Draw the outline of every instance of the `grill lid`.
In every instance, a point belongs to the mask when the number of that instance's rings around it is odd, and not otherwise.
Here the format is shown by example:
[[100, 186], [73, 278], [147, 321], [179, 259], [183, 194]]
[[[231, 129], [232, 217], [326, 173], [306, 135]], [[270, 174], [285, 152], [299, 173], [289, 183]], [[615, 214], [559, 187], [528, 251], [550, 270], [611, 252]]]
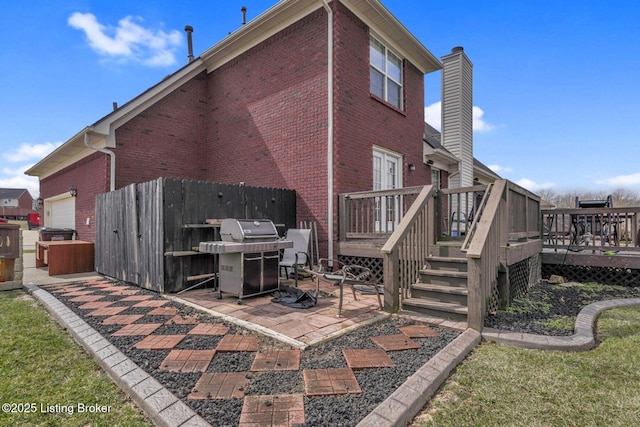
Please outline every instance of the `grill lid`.
[[279, 238], [277, 230], [273, 222], [267, 219], [254, 220], [248, 219], [235, 219], [229, 218], [222, 221], [220, 228], [220, 233], [222, 241], [241, 242], [248, 241], [265, 240], [265, 241], [277, 239]]

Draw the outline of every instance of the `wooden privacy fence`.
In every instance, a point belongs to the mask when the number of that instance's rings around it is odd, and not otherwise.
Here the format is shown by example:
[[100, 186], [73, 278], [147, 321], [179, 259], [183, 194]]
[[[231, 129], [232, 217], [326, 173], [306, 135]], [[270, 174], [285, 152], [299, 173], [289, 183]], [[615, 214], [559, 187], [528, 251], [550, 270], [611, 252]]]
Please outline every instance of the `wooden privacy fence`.
[[188, 278], [209, 275], [217, 271], [217, 261], [214, 256], [193, 251], [200, 241], [220, 240], [218, 224], [204, 224], [207, 219], [237, 218], [244, 219], [270, 219], [276, 224], [281, 232], [296, 225], [296, 195], [294, 190], [255, 187], [167, 178], [160, 178], [143, 184], [132, 184], [119, 190], [98, 195], [96, 199], [96, 229], [95, 256], [96, 270], [102, 274], [159, 292], [177, 292], [191, 285]]

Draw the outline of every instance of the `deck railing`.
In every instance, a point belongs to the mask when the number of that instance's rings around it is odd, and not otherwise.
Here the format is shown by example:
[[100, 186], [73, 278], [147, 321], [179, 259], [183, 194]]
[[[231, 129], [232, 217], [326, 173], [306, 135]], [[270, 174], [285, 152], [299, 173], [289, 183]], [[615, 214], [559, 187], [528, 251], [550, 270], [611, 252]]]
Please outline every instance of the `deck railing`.
[[468, 227], [470, 226], [487, 187], [486, 185], [478, 185], [469, 187], [441, 189], [438, 193], [437, 210], [438, 219], [437, 226], [438, 236], [447, 236], [453, 240], [463, 240]]
[[507, 187], [505, 195], [506, 199], [506, 205], [508, 209], [508, 242], [522, 242], [541, 238], [541, 212], [540, 197], [510, 181], [506, 181]]
[[[379, 192], [352, 193], [341, 196], [340, 239], [344, 240], [383, 237], [387, 240], [380, 251], [383, 257], [385, 293], [385, 310], [394, 312], [401, 308], [403, 299], [410, 297], [411, 286], [418, 281], [419, 271], [423, 268], [430, 249], [439, 239], [465, 240], [462, 247], [468, 259], [468, 299], [469, 309], [468, 322], [470, 327], [481, 330], [484, 317], [497, 292], [498, 271], [502, 263], [509, 263], [509, 245], [522, 247], [523, 243], [534, 248], [529, 251], [512, 251], [511, 259], [527, 255], [534, 249], [540, 252], [541, 223], [540, 198], [515, 184], [505, 180], [498, 180], [493, 184], [437, 191], [431, 186], [417, 187]], [[396, 200], [394, 205], [400, 221], [387, 225], [380, 224], [380, 204]]]
[[339, 239], [343, 241], [355, 239], [387, 238], [394, 232], [422, 189], [422, 185], [397, 189], [348, 193], [339, 195], [340, 212], [339, 223]]
[[542, 231], [544, 240], [543, 245], [544, 249], [578, 251], [587, 250], [617, 253], [621, 251], [640, 252], [640, 237], [639, 233], [640, 207], [623, 207], [621, 208], [585, 208], [563, 209], [547, 209], [542, 211]]
[[436, 189], [430, 185], [423, 187], [392, 234], [382, 248], [381, 252], [383, 256], [385, 293], [384, 297], [385, 311], [397, 312], [401, 306], [401, 301], [409, 296], [411, 285], [417, 282], [420, 269], [424, 268], [425, 261], [428, 254], [429, 245], [434, 243], [435, 239], [434, 230], [434, 207], [433, 196]]

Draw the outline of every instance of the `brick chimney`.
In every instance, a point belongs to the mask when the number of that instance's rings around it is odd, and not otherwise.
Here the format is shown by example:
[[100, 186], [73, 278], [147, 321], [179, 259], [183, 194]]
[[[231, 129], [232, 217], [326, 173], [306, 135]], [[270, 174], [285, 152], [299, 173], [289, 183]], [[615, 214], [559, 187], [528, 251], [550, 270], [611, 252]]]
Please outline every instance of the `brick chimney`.
[[454, 188], [473, 186], [473, 125], [472, 72], [473, 66], [462, 47], [454, 47], [449, 55], [443, 56], [441, 60], [443, 64], [442, 77], [442, 145], [460, 160], [459, 172], [450, 176], [449, 187]]

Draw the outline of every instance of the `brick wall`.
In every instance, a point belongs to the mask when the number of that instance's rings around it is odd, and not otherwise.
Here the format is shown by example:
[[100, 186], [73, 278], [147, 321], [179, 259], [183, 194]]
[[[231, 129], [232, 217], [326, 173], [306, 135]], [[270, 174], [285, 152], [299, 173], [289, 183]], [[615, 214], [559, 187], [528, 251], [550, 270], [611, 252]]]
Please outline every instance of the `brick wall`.
[[113, 150], [116, 155], [116, 189], [134, 183], [142, 183], [161, 177], [167, 177], [205, 180], [209, 178], [211, 170], [206, 160], [210, 146], [207, 142], [207, 91], [207, 77], [205, 71], [180, 87], [116, 130], [116, 146]]
[[318, 220], [320, 241], [326, 241], [327, 197], [326, 193], [327, 111], [327, 14], [321, 8], [211, 73], [209, 77], [209, 128], [208, 139], [211, 149], [209, 153], [210, 179], [217, 182], [233, 183], [244, 182], [248, 185], [295, 189], [297, 193], [297, 220]]
[[[40, 181], [40, 196], [44, 199], [68, 193], [71, 186], [75, 186], [77, 190], [77, 196], [75, 202], [75, 221], [78, 240], [95, 241], [95, 195], [109, 191], [109, 179], [110, 163], [108, 155], [96, 152], [53, 175]], [[43, 216], [40, 223], [44, 224], [45, 219]], [[89, 225], [85, 224], [89, 217]]]

